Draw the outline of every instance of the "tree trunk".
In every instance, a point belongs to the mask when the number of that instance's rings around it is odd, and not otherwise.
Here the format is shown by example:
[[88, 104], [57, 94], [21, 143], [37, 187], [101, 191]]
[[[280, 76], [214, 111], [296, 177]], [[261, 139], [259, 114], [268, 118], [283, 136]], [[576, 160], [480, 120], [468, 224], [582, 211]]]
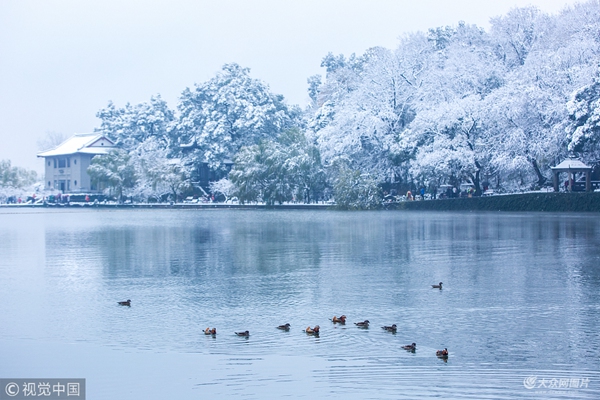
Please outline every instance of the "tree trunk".
[[477, 196], [481, 196], [482, 192], [480, 183], [481, 165], [478, 161], [474, 161], [477, 168], [475, 175], [474, 183], [475, 187], [475, 191], [474, 195]]
[[536, 158], [530, 158], [529, 161], [530, 161], [537, 176], [538, 180], [538, 186], [542, 186], [546, 183], [547, 179], [547, 178], [543, 176], [535, 159]]
[[482, 194], [482, 192], [480, 182], [480, 169], [478, 169], [475, 174], [474, 184], [475, 186], [475, 191], [474, 196], [481, 196]]

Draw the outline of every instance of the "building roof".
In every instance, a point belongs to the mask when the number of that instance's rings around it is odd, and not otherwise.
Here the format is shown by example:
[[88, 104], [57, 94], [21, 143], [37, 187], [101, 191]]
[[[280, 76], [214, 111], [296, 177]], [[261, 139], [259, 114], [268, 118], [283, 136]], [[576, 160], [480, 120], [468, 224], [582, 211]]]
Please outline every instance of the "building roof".
[[551, 169], [556, 170], [590, 170], [593, 168], [591, 167], [586, 165], [581, 161], [577, 159], [572, 158], [568, 158], [563, 161], [556, 166], [555, 167], [551, 167]]
[[102, 154], [106, 154], [111, 150], [115, 149], [114, 143], [103, 135], [98, 133], [76, 134], [68, 139], [64, 142], [52, 149], [38, 153], [37, 157], [47, 157], [76, 154], [81, 153], [97, 155]]

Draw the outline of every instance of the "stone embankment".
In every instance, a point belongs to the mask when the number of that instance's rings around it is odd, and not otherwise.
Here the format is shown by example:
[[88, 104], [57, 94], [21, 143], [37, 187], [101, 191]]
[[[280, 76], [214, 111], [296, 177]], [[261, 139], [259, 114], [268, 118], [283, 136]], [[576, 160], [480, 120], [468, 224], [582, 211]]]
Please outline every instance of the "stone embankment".
[[535, 193], [512, 194], [481, 197], [419, 201], [410, 201], [391, 204], [385, 207], [389, 209], [431, 211], [435, 210], [442, 211], [497, 211], [520, 212], [542, 211], [549, 212], [600, 212], [600, 193], [566, 193], [544, 192], [533, 192]]

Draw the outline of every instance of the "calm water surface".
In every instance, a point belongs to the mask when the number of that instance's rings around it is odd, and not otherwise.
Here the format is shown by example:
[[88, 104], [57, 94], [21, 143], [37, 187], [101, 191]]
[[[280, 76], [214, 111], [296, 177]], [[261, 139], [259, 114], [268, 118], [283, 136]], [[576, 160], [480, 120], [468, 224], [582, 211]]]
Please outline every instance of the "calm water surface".
[[[0, 208], [0, 378], [41, 377], [86, 377], [89, 399], [142, 398], [192, 399], [207, 395], [252, 398], [304, 397], [355, 398], [600, 398], [600, 215], [548, 214], [372, 212], [208, 210], [45, 210]], [[435, 357], [435, 350], [447, 347], [451, 353], [447, 363]], [[306, 336], [303, 329], [320, 324], [321, 337]], [[329, 319], [344, 313], [349, 319], [345, 326], [334, 325]], [[371, 320], [370, 329], [358, 329], [352, 322]], [[417, 352], [402, 351], [401, 345], [417, 342]], [[397, 334], [387, 333], [379, 327], [396, 323]], [[205, 327], [217, 327], [215, 338], [201, 333]], [[288, 333], [274, 328], [287, 321], [292, 327]], [[250, 330], [250, 338], [235, 337], [234, 331]], [[116, 301], [132, 299], [132, 308], [118, 306]], [[432, 289], [430, 284], [444, 282], [443, 290]]]

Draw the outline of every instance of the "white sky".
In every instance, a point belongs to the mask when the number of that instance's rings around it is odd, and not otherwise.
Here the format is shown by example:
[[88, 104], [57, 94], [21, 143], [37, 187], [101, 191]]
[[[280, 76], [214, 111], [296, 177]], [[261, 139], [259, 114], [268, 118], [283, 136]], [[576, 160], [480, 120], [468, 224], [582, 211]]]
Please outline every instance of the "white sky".
[[118, 106], [148, 101], [151, 95], [159, 93], [175, 110], [179, 94], [186, 88], [211, 79], [224, 63], [235, 62], [251, 69], [251, 76], [267, 82], [275, 93], [283, 94], [288, 101], [303, 106], [307, 103], [306, 80], [310, 75], [325, 73], [320, 66], [321, 59], [330, 51], [336, 54], [362, 54], [368, 47], [379, 46], [395, 48], [399, 37], [403, 34], [456, 23], [461, 20], [489, 29], [489, 18], [507, 13], [511, 8], [533, 5], [548, 13], [556, 13], [575, 0], [241, 0], [0, 0], [0, 159], [10, 159], [13, 165], [42, 171], [42, 161], [36, 158], [38, 139], [45, 137], [47, 132], [78, 133], [91, 132], [100, 122], [94, 115], [111, 100]]

